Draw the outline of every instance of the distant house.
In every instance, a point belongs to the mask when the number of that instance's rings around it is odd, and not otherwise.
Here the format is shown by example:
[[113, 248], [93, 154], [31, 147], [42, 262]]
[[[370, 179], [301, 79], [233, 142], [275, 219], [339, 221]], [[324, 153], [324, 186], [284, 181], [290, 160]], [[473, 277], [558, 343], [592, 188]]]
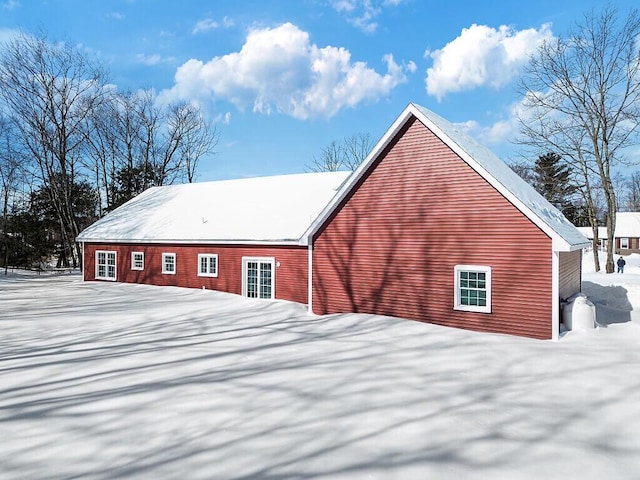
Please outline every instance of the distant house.
[[[615, 253], [623, 255], [627, 255], [633, 253], [640, 253], [640, 212], [616, 212], [616, 227], [614, 236], [615, 248]], [[606, 250], [607, 240], [607, 228], [602, 226], [598, 228], [598, 244], [599, 250]], [[593, 239], [593, 232], [591, 227], [578, 227], [578, 230], [586, 236], [591, 242]]]
[[633, 253], [640, 253], [640, 212], [618, 212], [616, 215], [616, 225], [614, 239], [616, 253], [626, 255]]
[[[598, 250], [602, 251], [606, 250], [607, 234], [607, 228], [600, 226], [598, 229], [598, 242], [597, 244]], [[592, 227], [576, 227], [583, 235], [589, 239], [590, 245], [589, 249], [591, 249], [593, 245], [592, 243], [594, 238], [593, 231]]]
[[590, 245], [587, 239], [560, 213], [491, 152], [430, 111], [410, 103], [353, 174], [337, 173], [306, 174], [151, 188], [82, 232], [78, 240], [84, 243], [85, 279], [121, 281], [215, 289], [258, 298], [279, 298], [308, 304], [314, 313], [357, 312], [390, 315], [455, 327], [549, 339], [559, 335], [561, 300], [581, 291], [581, 249]]

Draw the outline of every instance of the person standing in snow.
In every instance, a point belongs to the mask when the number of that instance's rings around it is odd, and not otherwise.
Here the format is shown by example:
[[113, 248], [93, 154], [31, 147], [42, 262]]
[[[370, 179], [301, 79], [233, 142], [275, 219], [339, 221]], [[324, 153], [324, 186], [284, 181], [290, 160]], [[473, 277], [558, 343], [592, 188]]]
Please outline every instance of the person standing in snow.
[[617, 262], [618, 269], [618, 273], [623, 273], [626, 262], [623, 258], [624, 257], [620, 256]]

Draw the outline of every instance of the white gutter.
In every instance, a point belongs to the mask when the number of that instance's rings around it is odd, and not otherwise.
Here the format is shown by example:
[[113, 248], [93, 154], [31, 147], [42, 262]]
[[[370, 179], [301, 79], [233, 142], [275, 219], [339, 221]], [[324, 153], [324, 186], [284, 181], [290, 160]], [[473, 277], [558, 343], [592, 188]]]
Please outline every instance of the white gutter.
[[312, 305], [313, 299], [313, 246], [311, 241], [308, 246], [308, 313], [313, 315], [313, 303]]
[[552, 299], [552, 340], [555, 341], [559, 340], [560, 322], [560, 309], [559, 286], [559, 252], [555, 251], [552, 251], [552, 293], [551, 291]]

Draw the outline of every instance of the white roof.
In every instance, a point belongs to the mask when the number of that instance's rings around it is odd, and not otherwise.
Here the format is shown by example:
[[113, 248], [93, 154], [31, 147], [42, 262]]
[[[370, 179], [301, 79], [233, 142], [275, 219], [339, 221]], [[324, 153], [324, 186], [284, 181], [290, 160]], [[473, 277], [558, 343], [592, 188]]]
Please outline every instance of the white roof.
[[[584, 236], [591, 240], [593, 239], [593, 231], [592, 227], [576, 227]], [[605, 227], [599, 226], [598, 229], [598, 238], [602, 239], [606, 239], [607, 235], [607, 228]]]
[[150, 188], [88, 227], [78, 237], [78, 241], [114, 242], [205, 243], [298, 242], [301, 236], [334, 195], [340, 186], [351, 172], [322, 172], [175, 185]]
[[477, 142], [457, 127], [425, 108], [414, 104], [409, 104], [385, 134], [365, 160], [344, 185], [328, 206], [305, 234], [308, 239], [319, 228], [356, 184], [401, 128], [414, 116], [418, 119], [525, 215], [552, 239], [554, 251], [569, 251], [589, 246], [589, 240], [552, 205], [487, 148]]
[[616, 220], [615, 237], [640, 237], [640, 212], [618, 212], [616, 215]]

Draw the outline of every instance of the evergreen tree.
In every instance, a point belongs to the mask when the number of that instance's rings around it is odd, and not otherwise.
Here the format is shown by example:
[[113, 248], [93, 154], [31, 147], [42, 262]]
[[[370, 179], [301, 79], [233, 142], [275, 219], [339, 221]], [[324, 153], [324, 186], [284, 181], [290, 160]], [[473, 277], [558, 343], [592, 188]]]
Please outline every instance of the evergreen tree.
[[111, 209], [114, 209], [125, 203], [150, 187], [160, 185], [157, 175], [152, 166], [141, 165], [130, 167], [124, 167], [117, 171], [115, 178], [115, 187]]
[[561, 156], [553, 152], [549, 152], [539, 157], [535, 162], [533, 172], [534, 176], [533, 183], [534, 188], [552, 204], [558, 208], [569, 220], [575, 223], [580, 214], [574, 203], [574, 196], [577, 191], [577, 187], [572, 181], [572, 172], [571, 167], [563, 162]]

